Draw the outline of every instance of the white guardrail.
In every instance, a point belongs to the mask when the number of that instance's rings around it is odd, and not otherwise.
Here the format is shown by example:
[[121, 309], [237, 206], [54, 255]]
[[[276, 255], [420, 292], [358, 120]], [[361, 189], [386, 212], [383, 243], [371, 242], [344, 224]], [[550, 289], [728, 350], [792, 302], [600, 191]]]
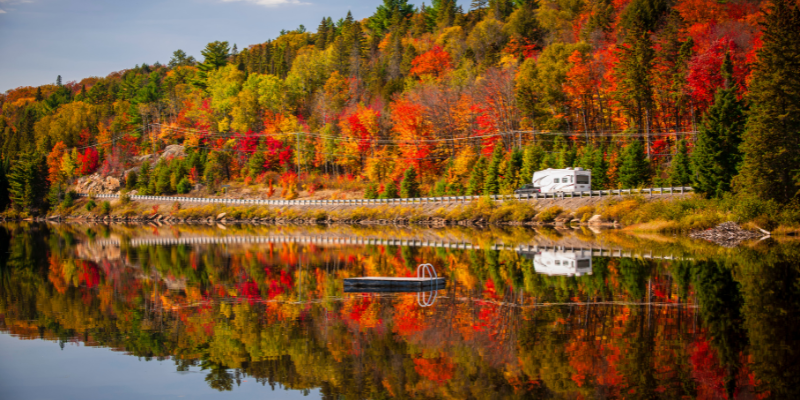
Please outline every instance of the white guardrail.
[[[383, 199], [304, 200], [274, 200], [252, 199], [204, 198], [171, 196], [148, 196], [130, 195], [130, 200], [160, 201], [196, 203], [228, 204], [235, 205], [262, 205], [285, 206], [308, 205], [368, 205], [391, 204], [414, 204], [443, 202], [454, 203], [462, 203], [474, 201], [486, 196], [461, 196]], [[661, 188], [626, 189], [610, 190], [598, 190], [574, 192], [538, 193], [507, 195], [492, 195], [488, 196], [491, 200], [498, 201], [513, 200], [563, 199], [570, 198], [619, 196], [628, 195], [650, 195], [681, 194], [694, 191], [692, 187], [665, 187]], [[115, 199], [120, 197], [116, 194], [94, 194], [94, 198], [108, 198]], [[79, 193], [83, 197], [89, 197], [87, 193]]]

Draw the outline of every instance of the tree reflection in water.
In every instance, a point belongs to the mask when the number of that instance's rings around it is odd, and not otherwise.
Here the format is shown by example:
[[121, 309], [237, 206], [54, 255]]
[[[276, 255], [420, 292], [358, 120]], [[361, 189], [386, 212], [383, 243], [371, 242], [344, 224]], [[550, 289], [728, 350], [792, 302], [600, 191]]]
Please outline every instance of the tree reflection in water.
[[[234, 390], [244, 377], [297, 390], [320, 389], [324, 398], [448, 397], [453, 398], [767, 398], [790, 398], [800, 394], [797, 348], [800, 276], [798, 244], [769, 242], [731, 252], [697, 252], [691, 261], [678, 261], [591, 257], [590, 274], [568, 272], [537, 273], [533, 258], [512, 250], [460, 250], [402, 246], [364, 246], [279, 244], [261, 245], [134, 246], [104, 247], [95, 245], [102, 237], [112, 235], [106, 227], [82, 229], [36, 225], [0, 229], [0, 331], [24, 338], [82, 342], [149, 359], [173, 358], [177, 370], [203, 369], [209, 386], [220, 391]], [[449, 283], [431, 307], [420, 307], [416, 294], [344, 294], [341, 279], [361, 275], [412, 276], [420, 262], [432, 262]]]

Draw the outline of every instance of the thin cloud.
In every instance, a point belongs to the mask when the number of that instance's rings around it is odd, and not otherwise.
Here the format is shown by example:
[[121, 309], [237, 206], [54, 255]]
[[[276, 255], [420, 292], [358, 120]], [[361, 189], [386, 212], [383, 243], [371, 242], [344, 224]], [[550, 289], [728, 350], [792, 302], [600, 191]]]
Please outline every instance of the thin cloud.
[[4, 14], [7, 13], [7, 12], [1, 9], [0, 10], [0, 14]]
[[304, 3], [298, 0], [221, 0], [224, 2], [244, 2], [269, 7], [284, 5], [303, 5], [309, 3]]

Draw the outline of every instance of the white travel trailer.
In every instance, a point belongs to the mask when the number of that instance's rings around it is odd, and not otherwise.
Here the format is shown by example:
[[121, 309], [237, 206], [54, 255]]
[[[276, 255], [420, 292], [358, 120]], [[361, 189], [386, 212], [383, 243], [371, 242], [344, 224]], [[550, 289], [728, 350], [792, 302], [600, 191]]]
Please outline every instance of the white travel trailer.
[[592, 274], [592, 260], [590, 254], [579, 251], [561, 251], [545, 250], [543, 251], [528, 253], [522, 253], [522, 256], [533, 260], [534, 269], [536, 273], [554, 276], [573, 276], [578, 277]]
[[533, 186], [538, 188], [541, 193], [563, 192], [570, 192], [591, 191], [591, 171], [578, 168], [553, 169], [549, 168], [546, 170], [535, 172], [532, 179]]

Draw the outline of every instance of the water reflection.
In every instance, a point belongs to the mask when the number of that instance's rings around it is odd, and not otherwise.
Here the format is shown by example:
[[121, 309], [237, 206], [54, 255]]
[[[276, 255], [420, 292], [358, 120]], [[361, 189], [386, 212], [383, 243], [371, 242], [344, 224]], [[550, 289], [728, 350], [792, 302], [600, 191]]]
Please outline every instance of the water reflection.
[[575, 250], [542, 250], [544, 251], [529, 252], [525, 251], [519, 252], [522, 256], [533, 261], [533, 266], [536, 273], [554, 276], [573, 276], [578, 277], [592, 274], [592, 259], [591, 252], [587, 252], [583, 250], [573, 251]]
[[[222, 232], [209, 227], [161, 230], [128, 227], [35, 225], [0, 228], [0, 331], [20, 337], [104, 347], [149, 360], [172, 359], [178, 372], [202, 368], [208, 388], [229, 391], [245, 378], [298, 390], [319, 389], [323, 398], [609, 398], [791, 398], [798, 394], [798, 310], [800, 306], [799, 245], [763, 242], [752, 248], [731, 250], [621, 236], [604, 236], [586, 232], [520, 231], [494, 232], [492, 237], [471, 237], [462, 230], [414, 232], [323, 231], [235, 228]], [[446, 288], [422, 293], [346, 293], [342, 280], [359, 276], [414, 276], [420, 263], [430, 263], [449, 280]], [[294, 240], [230, 240], [242, 237], [301, 238]]]

